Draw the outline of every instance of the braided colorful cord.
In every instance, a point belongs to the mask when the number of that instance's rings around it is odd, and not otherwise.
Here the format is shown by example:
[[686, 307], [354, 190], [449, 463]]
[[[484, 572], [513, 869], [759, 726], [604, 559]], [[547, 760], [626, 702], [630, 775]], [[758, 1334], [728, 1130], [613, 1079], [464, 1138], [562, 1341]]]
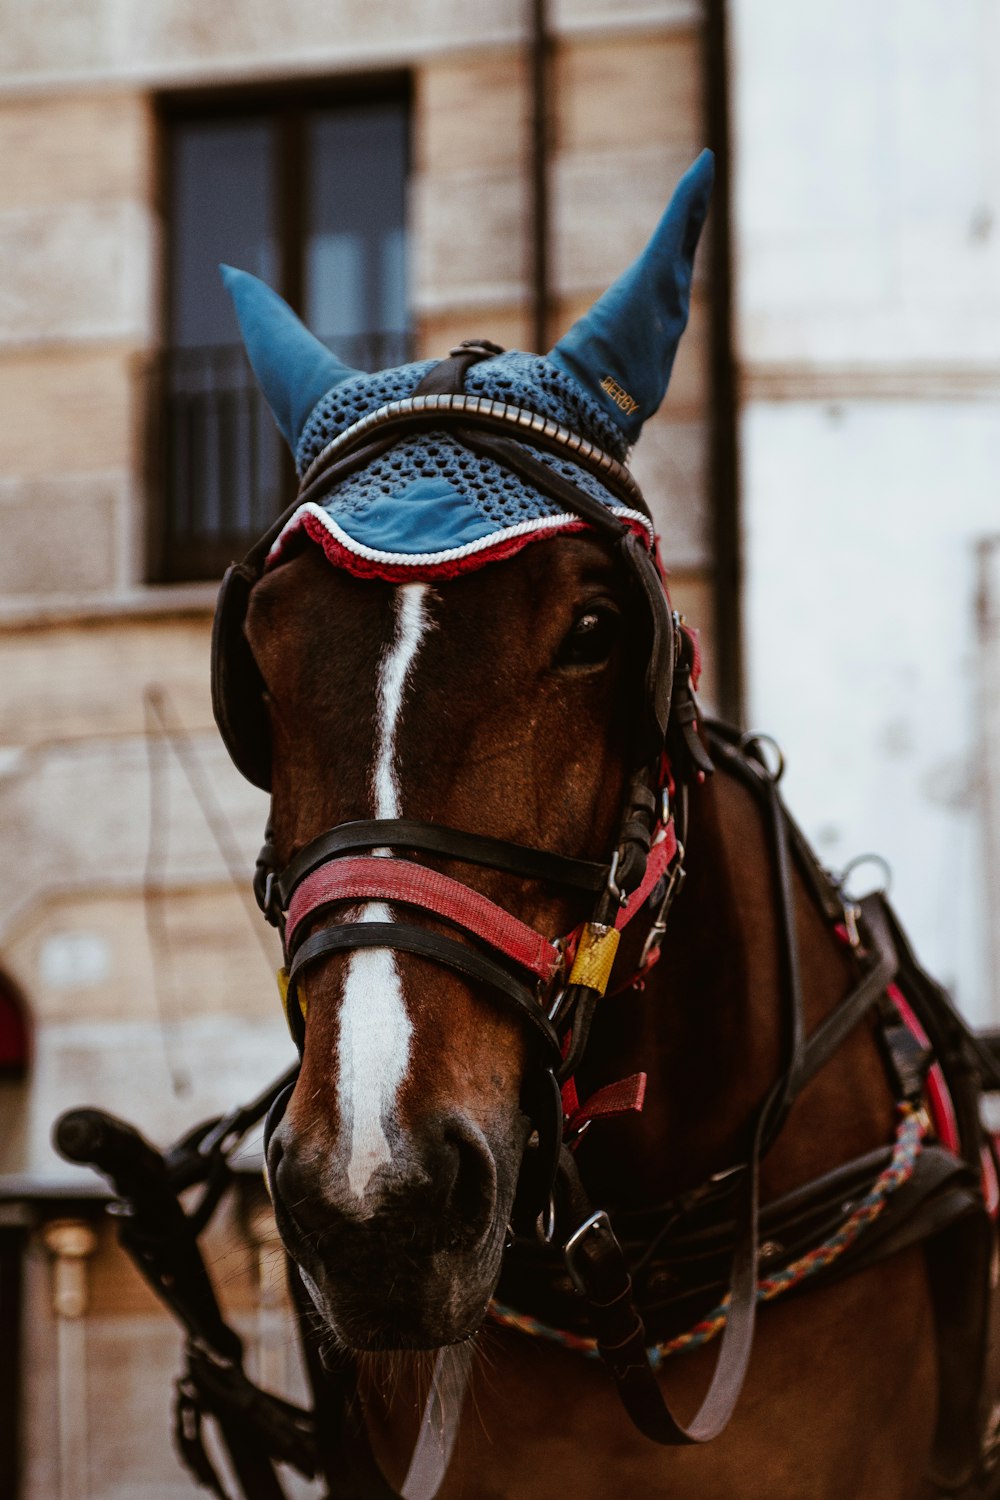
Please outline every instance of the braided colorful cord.
[[[920, 1153], [927, 1120], [922, 1111], [902, 1104], [892, 1159], [862, 1200], [833, 1235], [779, 1271], [758, 1281], [757, 1303], [771, 1301], [833, 1263], [851, 1247], [865, 1228], [880, 1216], [889, 1197], [911, 1177]], [[488, 1313], [498, 1325], [550, 1341], [591, 1358], [600, 1358], [596, 1340], [552, 1327], [493, 1300]], [[729, 1295], [688, 1331], [669, 1340], [648, 1347], [649, 1362], [654, 1368], [667, 1356], [706, 1345], [721, 1333], [726, 1324]]]

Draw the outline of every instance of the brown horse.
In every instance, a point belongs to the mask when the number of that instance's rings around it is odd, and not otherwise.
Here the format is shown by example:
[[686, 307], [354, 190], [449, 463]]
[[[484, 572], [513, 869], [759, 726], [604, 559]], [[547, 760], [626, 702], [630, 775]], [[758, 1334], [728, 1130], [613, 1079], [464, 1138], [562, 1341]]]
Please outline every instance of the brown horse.
[[[330, 958], [307, 976], [308, 1019], [300, 1080], [272, 1144], [272, 1187], [286, 1241], [318, 1291], [317, 1304], [337, 1336], [354, 1349], [432, 1347], [463, 1338], [480, 1326], [497, 1279], [527, 1128], [519, 1097], [527, 1044], [523, 1028], [484, 993], [417, 956], [395, 956], [408, 1022], [405, 1070], [397, 1062], [402, 1040], [378, 1014], [379, 968], [360, 985], [349, 954]], [[444, 1496], [605, 1497], [612, 1483], [625, 1495], [913, 1497], [926, 1467], [937, 1401], [931, 1308], [922, 1252], [915, 1250], [761, 1317], [748, 1383], [731, 1426], [709, 1451], [662, 1452], [631, 1430], [603, 1371], [574, 1354], [488, 1327]], [[625, 615], [624, 590], [598, 544], [577, 540], [538, 544], [499, 568], [449, 583], [423, 600], [424, 635], [410, 668], [394, 741], [398, 805], [411, 816], [587, 857], [602, 857], [612, 836], [625, 778], [627, 651], [622, 637], [576, 661], [580, 621], [597, 608]], [[744, 1157], [748, 1122], [779, 1068], [778, 957], [767, 834], [751, 794], [723, 773], [693, 791], [687, 884], [674, 912], [663, 957], [640, 991], [616, 996], [599, 1012], [589, 1054], [589, 1089], [645, 1068], [648, 1103], [633, 1120], [596, 1125], [580, 1145], [579, 1162], [595, 1202], [631, 1208], [671, 1198]], [[312, 549], [270, 573], [253, 592], [247, 632], [268, 689], [274, 734], [273, 836], [283, 862], [321, 830], [376, 812], [371, 780], [379, 739], [378, 677], [399, 637], [407, 590], [334, 573]], [[764, 1166], [764, 1198], [775, 1197], [892, 1138], [894, 1103], [871, 1024], [866, 1024], [805, 1090]], [[414, 1442], [426, 1362], [395, 1359], [388, 1388], [371, 1372], [366, 1413], [389, 1479], [401, 1482]], [[390, 1129], [397, 1146], [358, 1196], [350, 1187], [354, 1140], [344, 1077], [372, 1066], [396, 1080]], [[796, 904], [810, 1029], [852, 985], [849, 957], [798, 877]], [[541, 931], [568, 932], [582, 911], [542, 890], [480, 870], [475, 886]], [[692, 1407], [714, 1356], [709, 1348], [668, 1362], [661, 1378], [682, 1409]], [[368, 1037], [345, 1036], [344, 996], [359, 1007]], [[637, 967], [639, 931], [619, 958], [626, 975]], [[336, 775], [328, 774], [329, 745], [337, 746]]]
[[[457, 351], [438, 371], [417, 366], [402, 402], [391, 382], [351, 410], [352, 379], [316, 347], [297, 345], [300, 378], [287, 378], [288, 345], [309, 336], [240, 281], [231, 282], [255, 365], [305, 474], [295, 513], [231, 579], [217, 629], [217, 711], [238, 765], [273, 793], [260, 896], [272, 919], [289, 903], [290, 1015], [302, 1055], [298, 1083], [269, 1126], [268, 1167], [277, 1220], [329, 1345], [357, 1356], [360, 1425], [394, 1493], [403, 1485], [426, 1403], [434, 1350], [476, 1340], [467, 1398], [444, 1419], [456, 1446], [438, 1494], [529, 1500], [641, 1495], [913, 1500], [933, 1467], [954, 1494], [976, 1465], [947, 1428], [970, 1405], [940, 1385], [940, 1285], [918, 1240], [958, 1218], [918, 1182], [881, 1255], [842, 1260], [853, 1276], [818, 1275], [811, 1296], [779, 1298], [761, 1312], [748, 1371], [731, 1350], [751, 1337], [756, 1262], [738, 1247], [757, 1244], [750, 1182], [759, 1161], [762, 1202], [788, 1206], [763, 1260], [799, 1284], [783, 1236], [816, 1214], [815, 1244], [844, 1246], [843, 1224], [883, 1179], [901, 1114], [916, 1121], [926, 1056], [906, 1080], [886, 1037], [902, 1025], [882, 993], [899, 966], [865, 965], [891, 948], [825, 880], [790, 830], [761, 757], [717, 734], [711, 776], [690, 693], [692, 639], [671, 622], [650, 567], [641, 503], [621, 466], [624, 444], [660, 401], [687, 306], [691, 260], [708, 192], [697, 166], [647, 256], [552, 355], [564, 409], [546, 426], [555, 374], [537, 373], [534, 395], [478, 400], [470, 369], [501, 367], [492, 345]], [[604, 1299], [586, 1253], [573, 1262], [572, 1234], [619, 1249], [609, 1231], [578, 1215], [581, 1202], [636, 1228], [626, 1237], [633, 1272], [646, 1274], [678, 1225], [722, 1202], [713, 1224], [734, 1254], [733, 1294], [721, 1363], [733, 1418], [709, 1448], [684, 1447], [655, 1390], [689, 1421], [711, 1378], [716, 1349], [699, 1346], [648, 1367], [629, 1289]], [[491, 1310], [509, 1244], [530, 1262], [531, 1224], [540, 1206], [539, 1228], [563, 1243], [630, 1415], [665, 1436], [652, 1443], [629, 1420], [602, 1365]], [[501, 471], [546, 498], [527, 521], [494, 527], [489, 567], [478, 535], [375, 546], [385, 503], [400, 526], [440, 526]], [[556, 1073], [585, 1102], [632, 1078], [627, 1101], [570, 1129], [548, 1223], [548, 1125], [535, 1085]], [[484, 965], [476, 939], [527, 968], [524, 944], [567, 938], [581, 945], [566, 988], [546, 969], [535, 992]], [[729, 1280], [694, 1255], [659, 1329], [672, 1338], [705, 1319]], [[593, 893], [530, 862], [542, 850], [574, 874], [603, 869], [596, 919]], [[601, 955], [633, 898], [609, 983], [578, 963]], [[966, 1181], [963, 1213], [979, 1226], [969, 1278], [983, 1280], [982, 1201]], [[643, 873], [680, 820], [683, 844], [649, 887]], [[654, 921], [678, 880], [687, 871], [657, 965]], [[979, 1160], [978, 1128], [966, 1119], [955, 1170]], [[570, 1294], [540, 1247], [556, 1312]], [[834, 1184], [824, 1220], [809, 1192], [818, 1181]], [[317, 500], [369, 483], [342, 511]], [[577, 396], [606, 403], [568, 424]], [[656, 1314], [655, 1274], [634, 1292]], [[454, 841], [478, 838], [478, 856]]]

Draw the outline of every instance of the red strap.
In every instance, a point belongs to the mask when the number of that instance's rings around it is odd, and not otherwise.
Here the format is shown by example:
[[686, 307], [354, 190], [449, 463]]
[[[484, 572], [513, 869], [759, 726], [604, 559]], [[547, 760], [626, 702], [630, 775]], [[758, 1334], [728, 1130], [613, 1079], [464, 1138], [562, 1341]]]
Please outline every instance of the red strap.
[[692, 646], [691, 685], [697, 690], [702, 670], [702, 657], [700, 645], [700, 631], [696, 628], [685, 624], [681, 627], [683, 632], [690, 638]]
[[622, 930], [643, 907], [658, 882], [664, 874], [679, 849], [672, 817], [663, 830], [663, 837], [652, 845], [644, 877], [640, 885], [630, 897], [628, 906], [619, 909], [615, 922], [616, 929]]
[[[940, 1066], [934, 1062], [928, 1071], [926, 1082], [927, 1103], [935, 1131], [941, 1144], [958, 1155], [960, 1148], [959, 1131], [952, 1098]], [[921, 1024], [896, 983], [887, 985], [886, 993], [896, 1006], [903, 1022], [920, 1046], [930, 1050], [931, 1044]]]
[[359, 856], [334, 859], [307, 876], [294, 891], [286, 920], [285, 940], [288, 947], [296, 928], [308, 916], [324, 906], [340, 901], [368, 899], [396, 902], [420, 908], [457, 925], [545, 980], [551, 980], [560, 962], [560, 950], [540, 934], [473, 889], [430, 868], [390, 856]]
[[563, 1106], [566, 1117], [565, 1131], [570, 1136], [579, 1133], [585, 1124], [594, 1119], [618, 1117], [627, 1113], [642, 1112], [647, 1080], [646, 1072], [641, 1072], [598, 1089], [581, 1107], [578, 1101], [575, 1080], [571, 1078], [563, 1086]]

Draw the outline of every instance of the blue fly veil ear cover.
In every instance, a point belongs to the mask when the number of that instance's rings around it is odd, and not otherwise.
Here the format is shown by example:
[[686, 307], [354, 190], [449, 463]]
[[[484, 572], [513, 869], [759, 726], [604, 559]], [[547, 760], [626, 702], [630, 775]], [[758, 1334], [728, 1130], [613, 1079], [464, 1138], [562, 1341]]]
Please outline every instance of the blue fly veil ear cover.
[[[446, 429], [399, 436], [389, 449], [332, 485], [329, 493], [298, 507], [270, 554], [276, 562], [291, 534], [304, 530], [333, 563], [362, 576], [397, 581], [451, 577], [511, 555], [530, 541], [581, 528], [580, 518], [495, 459], [471, 452]], [[713, 172], [712, 154], [704, 151], [682, 179], [648, 247], [631, 267], [545, 357], [512, 351], [475, 363], [464, 376], [466, 394], [526, 410], [571, 430], [622, 462], [641, 425], [660, 405], [688, 314], [694, 253], [707, 210]], [[224, 266], [223, 272], [253, 369], [302, 475], [340, 433], [388, 402], [412, 395], [434, 361], [423, 361], [370, 375], [349, 369], [308, 332], [286, 302], [253, 276]], [[534, 457], [603, 503], [652, 548], [655, 536], [649, 521], [566, 454], [537, 449]]]
[[344, 364], [305, 328], [295, 313], [279, 295], [253, 275], [224, 264], [220, 268], [225, 286], [233, 301], [243, 341], [255, 375], [286, 442], [294, 453], [306, 421], [318, 401], [334, 386], [359, 373]]
[[548, 358], [577, 381], [612, 415], [630, 442], [635, 442], [644, 422], [657, 411], [666, 392], [677, 348], [688, 319], [695, 250], [708, 209], [714, 173], [714, 155], [705, 149], [682, 178], [650, 242], [638, 259], [552, 349]]

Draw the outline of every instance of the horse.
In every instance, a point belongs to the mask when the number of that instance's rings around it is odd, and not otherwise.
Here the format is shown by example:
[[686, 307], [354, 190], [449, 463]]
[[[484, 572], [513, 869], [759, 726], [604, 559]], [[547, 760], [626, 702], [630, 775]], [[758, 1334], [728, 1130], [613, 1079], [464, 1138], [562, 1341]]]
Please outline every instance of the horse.
[[213, 649], [215, 717], [238, 768], [272, 797], [254, 889], [285, 942], [282, 994], [301, 1063], [270, 1111], [265, 1132], [267, 1179], [307, 1338], [330, 1494], [452, 1500], [605, 1500], [609, 1493], [779, 1500], [913, 1500], [920, 1495], [989, 1493], [987, 1331], [995, 1229], [986, 1198], [994, 1163], [978, 1123], [975, 1045], [914, 956], [882, 896], [855, 901], [819, 866], [779, 797], [779, 766], [765, 741], [704, 720], [697, 705], [698, 637], [670, 607], [649, 511], [626, 465], [628, 448], [663, 399], [688, 310], [694, 254], [709, 199], [713, 164], [705, 152], [682, 179], [646, 252], [544, 358], [471, 339], [442, 358], [367, 377], [337, 361], [272, 291], [245, 273], [224, 269], [251, 362], [302, 476], [297, 501], [223, 583]]

